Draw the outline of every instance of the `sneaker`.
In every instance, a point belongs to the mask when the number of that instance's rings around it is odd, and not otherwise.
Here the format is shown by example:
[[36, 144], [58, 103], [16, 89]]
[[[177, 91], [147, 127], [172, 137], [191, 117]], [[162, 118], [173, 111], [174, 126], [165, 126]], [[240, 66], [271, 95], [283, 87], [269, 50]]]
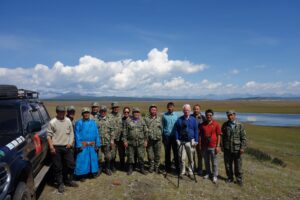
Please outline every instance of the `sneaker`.
[[213, 183], [215, 183], [216, 185], [217, 181], [217, 177], [213, 177]]
[[58, 191], [59, 193], [63, 193], [64, 191], [64, 184], [60, 184], [58, 187]]
[[207, 179], [209, 179], [209, 175], [207, 174], [202, 178]]

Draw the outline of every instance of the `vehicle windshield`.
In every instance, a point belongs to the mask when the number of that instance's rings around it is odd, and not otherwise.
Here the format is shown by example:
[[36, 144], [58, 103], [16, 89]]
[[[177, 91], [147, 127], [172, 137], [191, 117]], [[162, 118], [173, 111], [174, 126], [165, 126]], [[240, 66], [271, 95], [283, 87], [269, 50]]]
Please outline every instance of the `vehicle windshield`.
[[20, 122], [18, 113], [19, 113], [18, 109], [15, 107], [5, 106], [0, 106], [0, 135], [15, 134], [16, 134], [20, 132], [20, 126], [19, 122]]

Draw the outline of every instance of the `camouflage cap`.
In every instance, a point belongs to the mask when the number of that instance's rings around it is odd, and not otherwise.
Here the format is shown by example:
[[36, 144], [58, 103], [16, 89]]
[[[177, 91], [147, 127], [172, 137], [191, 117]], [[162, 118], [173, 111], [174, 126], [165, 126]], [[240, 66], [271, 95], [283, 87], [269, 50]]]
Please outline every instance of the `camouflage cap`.
[[118, 107], [119, 107], [119, 103], [117, 102], [112, 102], [111, 104], [111, 108]]
[[140, 112], [140, 109], [137, 107], [135, 107], [132, 109], [132, 113], [137, 112], [141, 113]]
[[149, 110], [150, 109], [153, 107], [157, 108], [158, 107], [154, 104], [152, 104], [149, 106]]
[[100, 111], [102, 111], [106, 112], [107, 111], [107, 107], [105, 105], [101, 105], [100, 107]]
[[234, 114], [235, 114], [237, 113], [233, 110], [229, 110], [226, 112], [227, 116]]
[[57, 106], [56, 107], [56, 111], [61, 112], [65, 112], [66, 111], [66, 107], [64, 106], [59, 105]]
[[75, 107], [72, 105], [67, 107], [67, 111], [76, 111]]
[[93, 102], [91, 106], [94, 107], [99, 107], [99, 103], [97, 102]]
[[86, 107], [83, 107], [81, 113], [82, 111], [82, 114], [86, 112], [90, 112], [90, 108]]

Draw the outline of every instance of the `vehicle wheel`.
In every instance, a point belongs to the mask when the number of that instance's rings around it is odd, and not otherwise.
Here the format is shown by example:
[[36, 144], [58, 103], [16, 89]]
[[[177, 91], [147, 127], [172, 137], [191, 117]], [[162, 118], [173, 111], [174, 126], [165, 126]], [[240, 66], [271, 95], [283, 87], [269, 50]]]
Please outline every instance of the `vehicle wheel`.
[[20, 182], [17, 187], [14, 194], [13, 199], [14, 200], [30, 200], [32, 199], [30, 190], [29, 189], [25, 182]]

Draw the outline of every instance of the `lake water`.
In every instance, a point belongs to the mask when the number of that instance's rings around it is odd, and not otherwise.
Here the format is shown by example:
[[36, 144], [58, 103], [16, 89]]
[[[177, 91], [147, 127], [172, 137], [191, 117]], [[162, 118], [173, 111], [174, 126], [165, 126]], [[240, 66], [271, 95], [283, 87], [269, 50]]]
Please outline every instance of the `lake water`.
[[[279, 114], [259, 113], [237, 113], [237, 119], [242, 122], [261, 126], [271, 126], [290, 127], [300, 127], [300, 114]], [[215, 112], [214, 114], [214, 118], [220, 120], [227, 120], [227, 117], [225, 112]], [[182, 112], [175, 112], [179, 115], [182, 115]]]

